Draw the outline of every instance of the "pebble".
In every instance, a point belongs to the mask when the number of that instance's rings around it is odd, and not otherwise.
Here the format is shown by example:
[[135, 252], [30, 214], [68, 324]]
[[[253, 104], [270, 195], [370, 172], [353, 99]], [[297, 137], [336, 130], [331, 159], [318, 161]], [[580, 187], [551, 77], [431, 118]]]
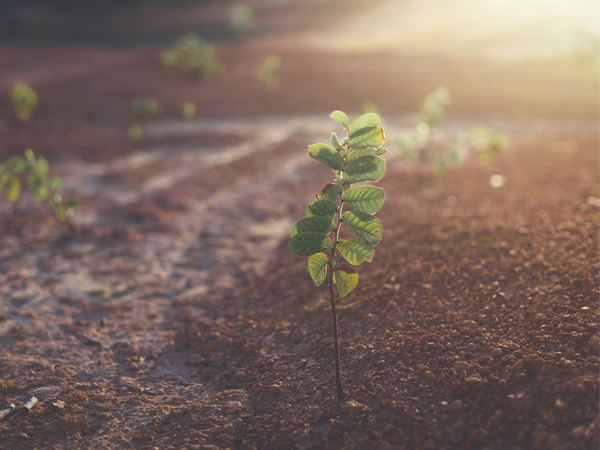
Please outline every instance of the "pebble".
[[405, 410], [406, 409], [406, 405], [404, 402], [400, 401], [393, 401], [392, 404], [392, 410], [395, 412], [401, 412]]
[[274, 385], [256, 386], [255, 388], [255, 392], [266, 397], [273, 397], [277, 396], [280, 392], [280, 386], [276, 385], [272, 384]]
[[535, 321], [539, 323], [546, 323], [548, 319], [547, 320], [547, 316], [541, 313], [535, 316]]
[[365, 405], [362, 404], [356, 401], [351, 400], [347, 402], [342, 406], [341, 411], [343, 413], [349, 413], [359, 411], [361, 411], [365, 409]]
[[201, 355], [197, 354], [192, 354], [192, 355], [188, 357], [186, 362], [188, 365], [195, 366], [199, 366], [201, 363], [205, 361], [205, 360]]
[[501, 348], [497, 348], [493, 350], [492, 355], [493, 357], [498, 358], [503, 356], [503, 352]]
[[567, 359], [574, 359], [576, 354], [574, 349], [572, 348], [568, 348], [566, 351], [565, 355]]
[[466, 362], [462, 361], [456, 361], [453, 366], [453, 369], [457, 371], [460, 371], [465, 370], [468, 368], [468, 364]]
[[458, 411], [462, 410], [462, 402], [459, 400], [454, 400], [450, 405], [450, 410], [454, 412], [458, 412]]

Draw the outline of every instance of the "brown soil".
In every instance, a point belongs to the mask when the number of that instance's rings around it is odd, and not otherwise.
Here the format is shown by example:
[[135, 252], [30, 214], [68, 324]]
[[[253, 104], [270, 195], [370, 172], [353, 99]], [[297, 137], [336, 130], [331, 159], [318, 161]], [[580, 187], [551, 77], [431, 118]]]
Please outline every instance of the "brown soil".
[[[41, 104], [30, 124], [16, 124], [6, 103], [0, 104], [0, 159], [29, 147], [46, 156], [81, 203], [74, 218], [80, 232], [74, 235], [53, 220], [26, 195], [11, 210], [0, 202], [0, 407], [13, 403], [20, 407], [35, 395], [40, 401], [29, 413], [14, 413], [0, 423], [2, 447], [19, 448], [461, 449], [595, 449], [599, 443], [599, 188], [597, 86], [583, 86], [562, 62], [530, 64], [527, 68], [392, 54], [353, 56], [299, 51], [285, 39], [268, 38], [224, 45], [217, 50], [229, 69], [220, 79], [204, 83], [161, 69], [156, 50], [1, 49], [0, 91], [19, 79], [28, 80], [40, 94]], [[335, 108], [357, 111], [365, 100], [374, 100], [387, 120], [388, 138], [409, 124], [406, 117], [426, 91], [444, 82], [455, 96], [448, 129], [482, 119], [510, 136], [511, 147], [486, 167], [472, 160], [440, 177], [409, 171], [390, 146], [387, 174], [381, 183], [388, 199], [379, 215], [386, 230], [373, 262], [359, 267], [359, 288], [339, 305], [343, 384], [352, 402], [342, 405], [335, 401], [331, 327], [326, 288], [312, 285], [303, 260], [287, 250], [288, 231], [331, 174], [305, 155], [306, 144], [324, 140], [335, 128], [326, 115]], [[252, 76], [253, 67], [268, 52], [284, 55], [281, 89], [265, 92]], [[134, 96], [155, 96], [164, 106], [159, 118], [141, 121], [130, 114], [129, 103]], [[180, 121], [179, 104], [187, 99], [197, 102], [199, 121]], [[134, 120], [142, 123], [143, 139], [134, 143], [127, 141], [127, 128]], [[491, 174], [506, 175], [505, 187], [491, 188]], [[128, 388], [127, 384], [149, 389], [157, 395]]]

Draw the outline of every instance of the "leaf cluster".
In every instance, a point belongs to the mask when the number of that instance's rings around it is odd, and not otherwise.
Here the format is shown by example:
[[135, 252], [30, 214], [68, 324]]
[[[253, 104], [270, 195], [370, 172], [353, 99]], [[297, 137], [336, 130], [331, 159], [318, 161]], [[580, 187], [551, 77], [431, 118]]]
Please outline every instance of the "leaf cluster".
[[10, 102], [14, 109], [17, 117], [20, 122], [25, 122], [31, 119], [38, 104], [38, 96], [34, 90], [24, 82], [18, 82], [13, 85], [9, 95]]
[[[315, 144], [309, 146], [308, 151], [310, 156], [324, 164], [332, 170], [334, 175], [333, 182], [325, 186], [312, 202], [306, 207], [306, 217], [300, 220], [294, 225], [289, 247], [297, 256], [309, 256], [308, 269], [311, 277], [317, 286], [323, 282], [331, 270], [331, 280], [335, 283], [341, 299], [349, 294], [358, 284], [359, 277], [353, 266], [372, 261], [375, 253], [375, 246], [381, 241], [383, 229], [381, 222], [375, 216], [385, 201], [385, 192], [381, 188], [370, 185], [355, 186], [358, 183], [379, 181], [385, 173], [385, 160], [380, 156], [388, 151], [381, 147], [386, 141], [380, 118], [377, 114], [369, 113], [361, 116], [350, 125], [347, 115], [340, 111], [335, 111], [329, 116], [335, 121], [343, 125], [349, 135], [341, 142], [335, 133], [332, 133], [330, 144]], [[357, 236], [354, 240], [339, 239], [340, 228], [343, 223]], [[352, 208], [344, 213], [344, 205]]]
[[434, 130], [442, 123], [445, 116], [445, 106], [449, 104], [451, 99], [449, 92], [445, 87], [441, 86], [426, 96], [415, 121], [416, 125], [415, 130], [396, 137], [395, 142], [401, 156], [412, 166], [416, 166], [422, 163], [430, 163], [434, 174], [442, 174], [451, 168], [460, 166], [468, 153], [473, 152], [477, 154], [480, 163], [486, 164], [508, 146], [508, 139], [503, 135], [489, 132], [486, 128], [478, 124], [472, 125], [468, 131], [457, 133], [449, 146], [445, 146], [434, 139], [433, 135]]
[[258, 68], [255, 72], [255, 75], [260, 82], [268, 89], [274, 89], [279, 86], [280, 80], [276, 72], [280, 67], [282, 62], [282, 58], [277, 55], [269, 55], [263, 60]]
[[64, 198], [61, 193], [63, 186], [62, 178], [55, 176], [49, 176], [50, 167], [48, 161], [42, 157], [36, 157], [31, 148], [24, 151], [24, 157], [18, 156], [12, 157], [0, 166], [0, 192], [4, 190], [10, 203], [14, 203], [20, 196], [23, 183], [31, 190], [36, 201], [41, 202], [47, 201], [57, 219], [62, 222], [66, 220], [78, 203], [75, 198]]
[[254, 33], [254, 11], [249, 7], [245, 5], [238, 5], [233, 11], [231, 18], [231, 25], [234, 32], [239, 36], [245, 36]]
[[194, 33], [188, 33], [177, 40], [173, 48], [163, 53], [161, 57], [161, 61], [164, 67], [177, 69], [187, 74], [193, 75], [202, 79], [207, 79], [215, 77], [224, 72], [225, 68], [223, 64], [215, 57], [215, 47]]

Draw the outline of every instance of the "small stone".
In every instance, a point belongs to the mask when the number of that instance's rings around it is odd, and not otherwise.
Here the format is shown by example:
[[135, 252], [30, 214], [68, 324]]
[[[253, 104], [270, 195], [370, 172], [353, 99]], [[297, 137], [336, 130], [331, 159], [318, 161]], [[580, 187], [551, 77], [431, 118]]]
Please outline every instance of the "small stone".
[[483, 386], [485, 382], [482, 378], [478, 373], [475, 373], [465, 379], [465, 384], [467, 388], [476, 391], [480, 390]]
[[436, 377], [433, 373], [428, 371], [428, 372], [425, 373], [427, 382], [432, 383], [436, 381]]
[[347, 402], [342, 406], [341, 411], [343, 413], [349, 413], [353, 412], [362, 411], [365, 409], [365, 405], [362, 404], [358, 402], [352, 400]]
[[535, 403], [534, 399], [523, 392], [520, 393], [508, 395], [509, 404], [516, 409], [527, 409], [532, 407]]
[[261, 395], [267, 397], [273, 397], [277, 396], [280, 392], [280, 386], [276, 385], [267, 385], [265, 386], [257, 386], [255, 387], [255, 391]]
[[406, 409], [406, 405], [404, 402], [400, 401], [393, 401], [392, 404], [392, 410], [395, 412], [401, 412], [405, 410]]
[[191, 354], [193, 355], [189, 356], [186, 362], [189, 365], [194, 366], [198, 366], [206, 360], [200, 355], [198, 354]]
[[457, 412], [462, 410], [462, 402], [459, 400], [454, 400], [450, 405], [450, 410], [454, 412]]
[[492, 420], [499, 420], [503, 419], [504, 415], [504, 413], [500, 410], [496, 410], [491, 419]]
[[468, 368], [468, 364], [466, 362], [462, 361], [456, 361], [453, 366], [453, 369], [458, 372], [465, 370]]
[[65, 407], [65, 402], [61, 400], [56, 400], [58, 401], [53, 402], [51, 406], [51, 409], [55, 412], [63, 411]]
[[567, 349], [565, 355], [567, 359], [574, 359], [576, 355], [575, 350], [571, 347]]
[[492, 355], [493, 357], [498, 358], [503, 356], [504, 355], [502, 350], [501, 348], [497, 348], [493, 350]]
[[578, 426], [571, 431], [572, 436], [577, 439], [578, 438], [582, 437], [585, 431], [585, 428], [582, 426]]
[[541, 313], [535, 316], [535, 321], [539, 323], [546, 323], [548, 319], [547, 320], [547, 316]]

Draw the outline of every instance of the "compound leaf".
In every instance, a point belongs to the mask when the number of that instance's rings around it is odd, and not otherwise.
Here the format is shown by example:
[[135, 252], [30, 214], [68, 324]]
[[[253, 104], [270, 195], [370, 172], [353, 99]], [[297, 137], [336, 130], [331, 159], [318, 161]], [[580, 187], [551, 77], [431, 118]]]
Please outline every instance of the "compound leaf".
[[367, 127], [374, 127], [379, 126], [381, 122], [378, 114], [372, 113], [366, 113], [355, 120], [350, 128], [350, 134], [354, 133], [360, 129]]
[[319, 286], [325, 279], [327, 272], [327, 266], [329, 258], [323, 253], [315, 253], [317, 254], [310, 255], [308, 259], [308, 267], [309, 273], [314, 282], [316, 286]]
[[380, 209], [384, 202], [386, 197], [384, 190], [378, 187], [372, 186], [359, 186], [347, 190], [343, 193], [342, 198], [347, 204], [356, 210], [370, 214], [374, 214]]
[[299, 220], [294, 226], [292, 232], [292, 236], [293, 236], [299, 233], [310, 232], [328, 233], [335, 229], [336, 225], [330, 218], [326, 217], [308, 217]]
[[336, 171], [340, 171], [344, 169], [344, 160], [342, 156], [333, 148], [325, 144], [315, 144], [309, 146], [309, 155], [313, 158], [323, 163], [333, 170]]
[[341, 111], [337, 110], [335, 111], [334, 111], [330, 114], [330, 118], [337, 122], [342, 124], [343, 125], [348, 129], [350, 128], [348, 118], [346, 114]]
[[383, 128], [379, 126], [372, 127], [361, 128], [354, 132], [350, 134], [349, 143], [350, 147], [357, 149], [361, 148], [370, 147], [378, 147], [382, 145], [385, 141], [385, 136]]
[[374, 256], [375, 251], [372, 245], [362, 238], [358, 238], [351, 240], [346, 240], [342, 239], [338, 241], [337, 247], [344, 258], [353, 265], [359, 265], [363, 262], [371, 262]]
[[329, 198], [324, 198], [315, 201], [308, 205], [306, 209], [306, 217], [312, 217], [316, 216], [321, 217], [332, 217], [338, 209], [337, 203]]
[[386, 165], [385, 160], [378, 156], [372, 155], [368, 155], [357, 158], [346, 167], [346, 171], [344, 173], [344, 180], [345, 184], [351, 184], [366, 181], [379, 181], [384, 174]]
[[375, 216], [359, 211], [347, 211], [342, 214], [342, 219], [347, 226], [358, 236], [363, 238], [369, 243], [374, 246], [378, 244], [382, 238], [382, 224]]
[[305, 232], [294, 235], [289, 242], [289, 248], [298, 256], [308, 256], [317, 253], [329, 250], [332, 248], [332, 243], [330, 238], [324, 233], [312, 232]]

